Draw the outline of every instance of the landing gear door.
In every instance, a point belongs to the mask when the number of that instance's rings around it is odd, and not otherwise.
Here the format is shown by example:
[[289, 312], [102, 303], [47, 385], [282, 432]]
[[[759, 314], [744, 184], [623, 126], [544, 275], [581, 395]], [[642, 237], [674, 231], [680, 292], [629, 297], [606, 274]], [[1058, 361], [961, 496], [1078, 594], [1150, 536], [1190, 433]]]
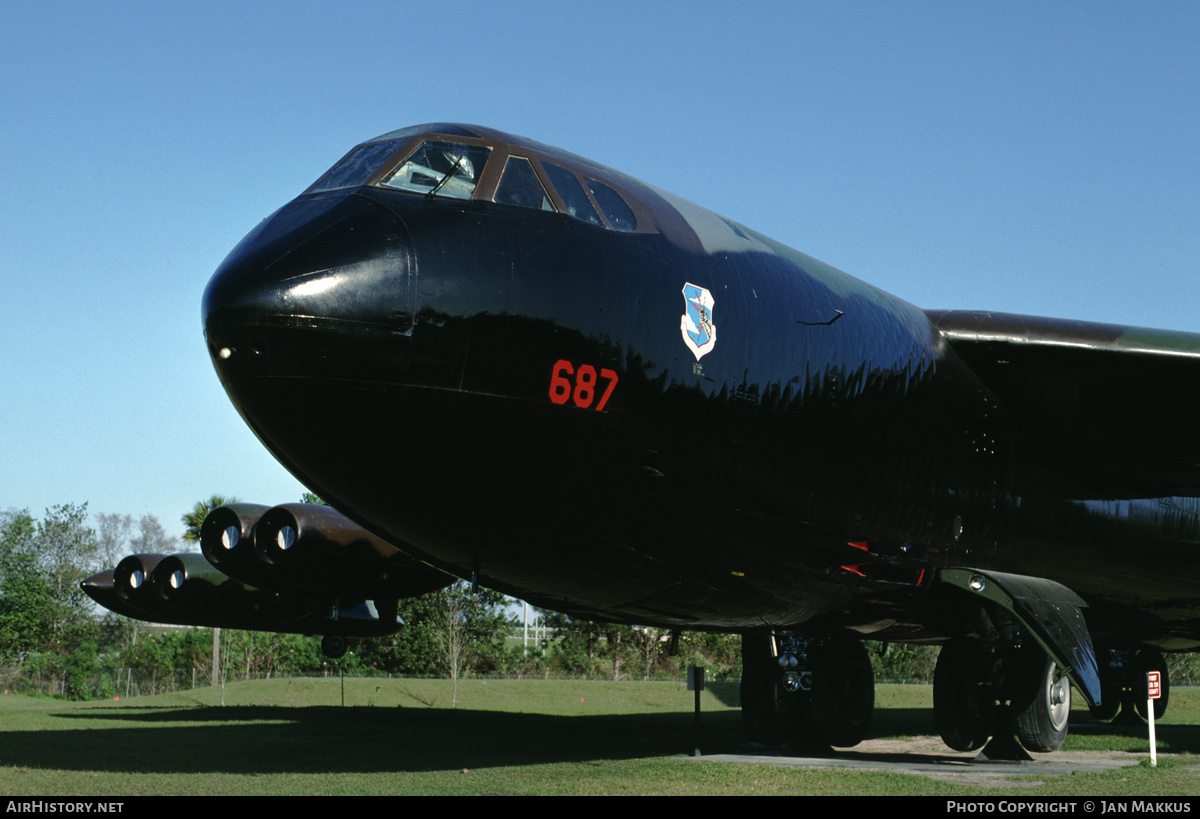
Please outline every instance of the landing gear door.
[[1095, 650], [1082, 611], [1087, 605], [1078, 595], [1065, 586], [1047, 579], [992, 571], [983, 571], [966, 568], [943, 569], [939, 575], [940, 581], [974, 595], [978, 595], [1010, 611], [1053, 659], [1064, 669], [1092, 706], [1098, 705], [1101, 699], [1098, 666]]

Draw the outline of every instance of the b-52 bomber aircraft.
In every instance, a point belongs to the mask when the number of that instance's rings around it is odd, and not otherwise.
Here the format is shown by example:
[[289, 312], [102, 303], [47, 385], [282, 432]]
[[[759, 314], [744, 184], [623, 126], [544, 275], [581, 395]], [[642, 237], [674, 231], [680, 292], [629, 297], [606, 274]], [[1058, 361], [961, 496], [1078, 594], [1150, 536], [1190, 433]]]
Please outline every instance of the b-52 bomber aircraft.
[[941, 645], [933, 692], [936, 721], [948, 746], [975, 751], [995, 735], [1037, 751], [1056, 750], [1065, 739], [1072, 684], [1102, 717], [1145, 706], [1145, 670], [1165, 670], [1162, 653], [1200, 647], [1200, 440], [1186, 396], [1200, 380], [1200, 335], [982, 312], [923, 310], [688, 201], [562, 150], [472, 124], [428, 124], [395, 131], [358, 145], [300, 196], [263, 221], [224, 260], [203, 293], [203, 329], [215, 369], [238, 412], [279, 462], [333, 506], [221, 507], [204, 522], [202, 557], [137, 556], [87, 582], [92, 595], [125, 614], [179, 622], [325, 634], [332, 653], [349, 637], [396, 631], [396, 599], [436, 589], [459, 577], [582, 619], [743, 634], [742, 707], [751, 734], [764, 743], [806, 737], [828, 746], [852, 746], [864, 738], [873, 707], [873, 672], [863, 640]]

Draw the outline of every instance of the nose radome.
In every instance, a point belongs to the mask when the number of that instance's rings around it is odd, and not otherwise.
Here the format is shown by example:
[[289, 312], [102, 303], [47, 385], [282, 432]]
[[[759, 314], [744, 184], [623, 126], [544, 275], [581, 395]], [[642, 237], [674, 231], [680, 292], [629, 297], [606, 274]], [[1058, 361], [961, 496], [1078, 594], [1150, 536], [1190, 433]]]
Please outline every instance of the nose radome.
[[364, 196], [344, 195], [302, 198], [284, 207], [253, 230], [223, 261], [207, 285], [201, 306], [206, 334], [256, 326], [350, 326], [365, 328], [382, 325], [390, 332], [409, 332], [413, 316], [412, 248], [405, 225], [394, 212]]

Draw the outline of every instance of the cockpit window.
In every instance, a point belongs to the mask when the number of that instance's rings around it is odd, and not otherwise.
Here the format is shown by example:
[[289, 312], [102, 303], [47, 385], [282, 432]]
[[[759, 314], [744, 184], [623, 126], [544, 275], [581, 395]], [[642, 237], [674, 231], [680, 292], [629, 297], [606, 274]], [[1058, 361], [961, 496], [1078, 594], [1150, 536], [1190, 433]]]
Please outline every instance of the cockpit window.
[[550, 177], [551, 181], [571, 216], [596, 225], [603, 225], [575, 176], [571, 171], [548, 162], [543, 162], [543, 166]]
[[521, 157], [509, 157], [503, 175], [494, 195], [494, 201], [499, 203], [554, 212], [555, 208], [542, 184], [538, 178], [529, 160]]
[[307, 194], [361, 186], [379, 167], [384, 161], [400, 148], [404, 139], [366, 143], [358, 146], [348, 154], [308, 189]]
[[599, 205], [614, 230], [625, 232], [634, 232], [638, 226], [633, 212], [621, 196], [611, 188], [596, 180], [585, 177], [585, 181], [595, 200]]
[[418, 146], [396, 170], [379, 183], [382, 187], [427, 194], [436, 190], [436, 196], [457, 199], [470, 199], [491, 149], [486, 147], [432, 140], [427, 140]]

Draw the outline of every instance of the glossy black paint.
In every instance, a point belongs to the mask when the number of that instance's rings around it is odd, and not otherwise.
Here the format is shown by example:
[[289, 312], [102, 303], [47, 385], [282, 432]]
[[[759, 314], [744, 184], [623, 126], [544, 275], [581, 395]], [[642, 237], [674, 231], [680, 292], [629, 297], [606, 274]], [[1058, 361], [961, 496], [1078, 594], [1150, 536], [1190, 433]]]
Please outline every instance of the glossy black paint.
[[218, 507], [207, 515], [200, 530], [201, 547], [207, 566], [247, 584], [281, 594], [356, 600], [390, 600], [418, 596], [443, 588], [456, 579], [419, 562], [362, 529], [327, 506], [296, 503], [268, 508], [247, 504]]
[[338, 600], [330, 596], [289, 596], [246, 586], [216, 570], [199, 554], [139, 554], [126, 557], [115, 567], [90, 576], [80, 584], [84, 591], [99, 604], [123, 616], [160, 623], [306, 634], [334, 634], [359, 637], [377, 637], [393, 633], [401, 627], [394, 601], [379, 606], [359, 600]]
[[[936, 640], [955, 633], [957, 612], [934, 588], [938, 569], [962, 566], [1054, 579], [1087, 599], [1089, 623], [1112, 644], [1151, 641], [1182, 649], [1200, 643], [1200, 580], [1196, 576], [1196, 450], [1172, 455], [1169, 435], [1158, 435], [1153, 458], [1136, 457], [1150, 411], [1098, 375], [1139, 355], [1122, 373], [1163, 402], [1197, 373], [1200, 339], [1161, 333], [1135, 350], [1106, 347], [1086, 328], [1039, 319], [1033, 332], [984, 314], [928, 313], [732, 222], [590, 163], [588, 171], [630, 194], [639, 214], [639, 232], [622, 234], [555, 213], [474, 200], [449, 200], [367, 187], [302, 196], [259, 225], [223, 262], [204, 292], [206, 342], [223, 385], [246, 422], [287, 469], [345, 514], [410, 555], [539, 605], [604, 620], [724, 630], [800, 625], [816, 633], [845, 629], [886, 639]], [[619, 379], [603, 411], [552, 402], [552, 375], [559, 360], [613, 371]], [[681, 338], [685, 282], [711, 291], [717, 344], [698, 361]], [[585, 162], [542, 145], [479, 129], [512, 152]]]

